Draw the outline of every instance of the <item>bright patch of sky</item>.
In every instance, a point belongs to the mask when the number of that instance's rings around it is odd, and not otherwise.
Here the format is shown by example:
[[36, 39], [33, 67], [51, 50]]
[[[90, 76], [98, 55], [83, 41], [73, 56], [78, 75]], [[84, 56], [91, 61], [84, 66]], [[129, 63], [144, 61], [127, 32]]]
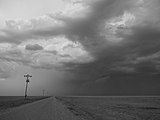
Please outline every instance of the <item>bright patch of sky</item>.
[[41, 16], [45, 14], [50, 13], [57, 12], [63, 9], [65, 4], [64, 3], [63, 1], [59, 0], [1, 0], [0, 3], [0, 17], [4, 19], [29, 19], [35, 17]]

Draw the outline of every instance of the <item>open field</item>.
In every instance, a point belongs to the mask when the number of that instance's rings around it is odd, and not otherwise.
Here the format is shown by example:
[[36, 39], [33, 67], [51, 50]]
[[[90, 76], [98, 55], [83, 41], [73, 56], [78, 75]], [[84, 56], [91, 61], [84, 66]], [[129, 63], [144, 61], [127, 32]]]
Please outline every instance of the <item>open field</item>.
[[80, 116], [87, 120], [160, 120], [160, 97], [56, 97], [57, 99], [57, 101], [59, 101], [66, 105], [67, 108], [73, 113], [77, 116]]
[[[61, 120], [70, 120], [74, 116], [75, 118], [79, 118], [81, 120], [160, 120], [160, 97], [59, 97], [55, 97], [36, 102], [35, 101], [46, 98], [44, 97], [32, 97], [34, 96], [30, 97], [26, 100], [24, 100], [24, 97], [0, 97], [0, 113], [4, 113], [2, 112], [6, 110], [6, 114], [4, 114], [0, 117], [6, 117], [6, 119], [7, 120], [11, 120], [10, 119], [10, 117], [15, 117], [15, 119], [26, 115], [26, 113], [35, 120], [34, 118], [40, 116], [44, 118], [45, 118], [46, 114], [48, 118], [56, 118], [59, 120], [63, 117], [64, 119]], [[11, 108], [17, 107], [24, 104], [30, 103], [30, 102], [35, 102], [27, 105], [14, 110], [8, 111], [10, 107]], [[36, 113], [38, 115], [35, 115], [35, 111]], [[21, 112], [21, 115], [18, 114]], [[9, 119], [7, 119], [8, 116], [9, 118]], [[68, 119], [66, 118], [69, 117]]]
[[0, 113], [4, 111], [4, 110], [8, 110], [7, 109], [16, 107], [20, 106], [24, 104], [30, 103], [35, 101], [47, 98], [48, 97], [36, 96], [28, 96], [27, 99], [24, 99], [24, 96], [0, 96]]

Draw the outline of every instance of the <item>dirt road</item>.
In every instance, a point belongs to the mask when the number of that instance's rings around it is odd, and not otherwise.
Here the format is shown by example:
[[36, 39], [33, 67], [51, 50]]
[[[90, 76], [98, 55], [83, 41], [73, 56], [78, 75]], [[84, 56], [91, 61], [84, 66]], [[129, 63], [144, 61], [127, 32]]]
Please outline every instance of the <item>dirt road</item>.
[[77, 116], [76, 116], [67, 109], [65, 107], [62, 103], [55, 101], [57, 100], [53, 97], [49, 98], [32, 103], [15, 108], [10, 111], [7, 112], [0, 115], [0, 120], [84, 120], [84, 119]]

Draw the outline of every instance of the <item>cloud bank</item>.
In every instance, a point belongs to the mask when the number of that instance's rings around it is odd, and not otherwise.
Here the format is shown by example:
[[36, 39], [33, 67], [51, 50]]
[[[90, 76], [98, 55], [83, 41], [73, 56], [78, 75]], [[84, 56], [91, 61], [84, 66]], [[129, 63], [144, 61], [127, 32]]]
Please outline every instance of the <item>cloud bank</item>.
[[[124, 84], [128, 78], [130, 81], [134, 79], [140, 80], [139, 79], [145, 80], [143, 79], [148, 75], [150, 79], [152, 75], [157, 83], [157, 76], [160, 71], [160, 66], [159, 62], [160, 54], [159, 43], [160, 35], [160, 13], [159, 15], [160, 8], [160, 4], [159, 0], [120, 0], [87, 0], [89, 1], [81, 0], [64, 0], [67, 4], [63, 11], [56, 13], [51, 13], [40, 17], [27, 20], [11, 20], [5, 21], [5, 25], [0, 30], [0, 45], [4, 47], [0, 47], [1, 60], [8, 62], [16, 62], [20, 64], [28, 65], [34, 68], [39, 68], [50, 69], [54, 68], [66, 71], [71, 71], [74, 75], [73, 80], [71, 84], [79, 86], [85, 89], [86, 91], [89, 86], [96, 86], [97, 90], [91, 89], [92, 92], [99, 91], [101, 94], [100, 86], [106, 88], [107, 83], [114, 85], [114, 82], [119, 78], [122, 82], [118, 84]], [[151, 81], [145, 83], [147, 87]], [[109, 90], [110, 87], [102, 90]], [[143, 86], [139, 86], [140, 89]]]

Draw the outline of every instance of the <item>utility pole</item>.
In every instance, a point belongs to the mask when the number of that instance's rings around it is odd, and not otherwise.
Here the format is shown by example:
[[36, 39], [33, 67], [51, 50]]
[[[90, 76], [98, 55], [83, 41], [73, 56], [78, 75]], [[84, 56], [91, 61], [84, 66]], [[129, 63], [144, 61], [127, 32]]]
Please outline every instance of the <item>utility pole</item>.
[[45, 94], [45, 90], [43, 88], [43, 97]]
[[27, 92], [29, 80], [29, 77], [33, 77], [32, 76], [28, 74], [23, 76], [27, 78], [26, 81], [26, 82], [25, 95], [25, 100], [27, 97]]

